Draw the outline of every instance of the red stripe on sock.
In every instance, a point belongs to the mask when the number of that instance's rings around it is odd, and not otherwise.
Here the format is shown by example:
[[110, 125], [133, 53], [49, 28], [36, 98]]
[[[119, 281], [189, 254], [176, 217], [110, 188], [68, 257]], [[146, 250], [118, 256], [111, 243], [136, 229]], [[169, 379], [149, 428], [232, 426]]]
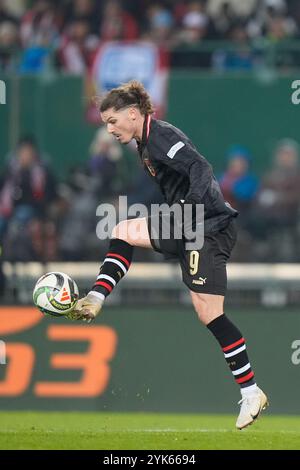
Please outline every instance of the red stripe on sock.
[[221, 349], [225, 352], [245, 342], [245, 339], [242, 337], [241, 339], [224, 348]]
[[130, 267], [130, 263], [127, 259], [120, 255], [113, 253], [107, 253], [106, 257], [112, 256], [117, 258], [124, 262], [126, 265], [128, 269]]
[[105, 287], [110, 293], [113, 289], [113, 287], [112, 287], [108, 284], [106, 282], [100, 281], [98, 281], [94, 284], [97, 285]]
[[252, 370], [250, 373], [243, 377], [235, 380], [239, 384], [246, 382], [252, 378], [254, 377], [254, 373]]

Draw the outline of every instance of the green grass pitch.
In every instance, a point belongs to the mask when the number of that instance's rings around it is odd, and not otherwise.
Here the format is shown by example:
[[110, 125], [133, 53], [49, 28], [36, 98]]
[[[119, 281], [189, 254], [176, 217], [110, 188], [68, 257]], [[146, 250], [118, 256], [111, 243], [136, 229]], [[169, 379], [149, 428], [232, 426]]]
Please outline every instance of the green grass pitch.
[[253, 425], [242, 431], [235, 430], [235, 424], [236, 416], [224, 415], [207, 415], [123, 413], [33, 412], [0, 412], [0, 449], [77, 449], [122, 450], [186, 450], [221, 449], [300, 449], [300, 416], [263, 416]]

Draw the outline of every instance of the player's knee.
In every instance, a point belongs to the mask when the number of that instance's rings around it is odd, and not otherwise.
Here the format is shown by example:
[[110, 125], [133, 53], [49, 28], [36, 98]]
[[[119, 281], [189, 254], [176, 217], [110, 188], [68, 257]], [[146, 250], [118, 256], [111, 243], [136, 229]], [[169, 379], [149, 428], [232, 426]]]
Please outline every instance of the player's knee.
[[206, 318], [210, 315], [210, 306], [208, 301], [204, 298], [198, 295], [197, 297], [194, 296], [192, 297], [195, 310], [200, 320], [204, 323], [205, 323]]
[[128, 224], [129, 221], [125, 220], [120, 222], [113, 228], [111, 238], [117, 238], [127, 242], [128, 243], [130, 243], [130, 239], [129, 235]]
[[192, 299], [194, 307], [200, 321], [206, 325], [222, 313], [219, 309], [211, 299], [206, 295], [202, 295], [198, 293], [196, 294], [192, 295]]

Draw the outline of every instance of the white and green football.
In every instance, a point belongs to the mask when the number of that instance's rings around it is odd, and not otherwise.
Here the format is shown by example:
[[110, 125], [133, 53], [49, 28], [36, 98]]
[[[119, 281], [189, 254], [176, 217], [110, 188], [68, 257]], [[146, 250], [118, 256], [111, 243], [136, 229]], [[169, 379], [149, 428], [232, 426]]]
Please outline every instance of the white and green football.
[[76, 282], [70, 277], [64, 273], [60, 272], [49, 272], [40, 277], [36, 283], [33, 293], [33, 301], [37, 308], [44, 314], [59, 317], [68, 314], [75, 306], [79, 297], [79, 291]]

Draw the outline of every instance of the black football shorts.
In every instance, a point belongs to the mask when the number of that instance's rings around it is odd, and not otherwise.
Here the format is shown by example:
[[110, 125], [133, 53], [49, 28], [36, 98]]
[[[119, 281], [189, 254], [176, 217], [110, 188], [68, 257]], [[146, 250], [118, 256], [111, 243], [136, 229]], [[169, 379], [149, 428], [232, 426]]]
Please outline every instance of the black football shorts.
[[[237, 236], [236, 223], [234, 219], [230, 219], [228, 225], [223, 229], [212, 234], [205, 235], [204, 240], [204, 244], [200, 250], [195, 250], [187, 251], [185, 245], [185, 239], [176, 239], [171, 236], [169, 239], [164, 239], [161, 235], [162, 231], [161, 228], [166, 221], [163, 213], [156, 216], [148, 217], [148, 229], [151, 243], [154, 250], [163, 254], [166, 259], [177, 259], [181, 267], [183, 281], [191, 291], [202, 293], [221, 295], [225, 296], [227, 287], [227, 278], [226, 265], [236, 241]], [[159, 226], [159, 234], [157, 234], [157, 227]], [[157, 219], [159, 216], [159, 225]], [[167, 223], [170, 223], [168, 218]]]

